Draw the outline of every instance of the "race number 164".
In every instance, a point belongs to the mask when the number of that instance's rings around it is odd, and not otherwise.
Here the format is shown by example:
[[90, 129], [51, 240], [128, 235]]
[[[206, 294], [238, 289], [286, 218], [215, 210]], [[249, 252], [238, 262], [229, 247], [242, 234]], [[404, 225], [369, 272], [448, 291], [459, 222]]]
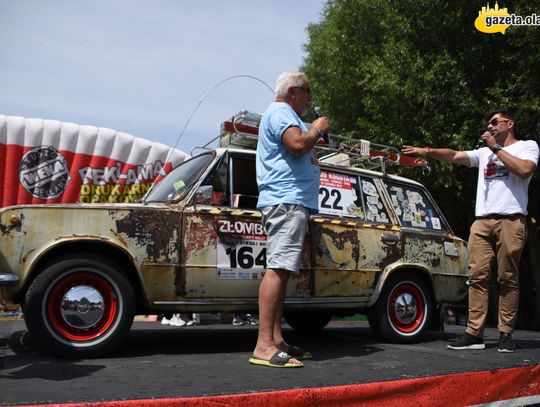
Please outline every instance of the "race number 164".
[[230, 268], [235, 268], [239, 267], [245, 269], [250, 269], [254, 267], [258, 267], [265, 268], [266, 262], [266, 247], [255, 247], [255, 251], [253, 246], [230, 246], [232, 247], [227, 247], [225, 252], [230, 261]]

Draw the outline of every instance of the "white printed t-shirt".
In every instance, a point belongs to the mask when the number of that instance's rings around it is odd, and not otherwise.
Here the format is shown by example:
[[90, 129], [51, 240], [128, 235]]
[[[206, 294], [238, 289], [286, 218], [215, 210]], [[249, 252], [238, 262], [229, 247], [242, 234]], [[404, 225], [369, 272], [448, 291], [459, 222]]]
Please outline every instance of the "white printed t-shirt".
[[[527, 214], [528, 188], [532, 175], [525, 179], [521, 178], [509, 171], [499, 158], [486, 146], [477, 150], [465, 151], [469, 158], [471, 167], [478, 167], [478, 178], [475, 214], [478, 217], [494, 214], [506, 215], [513, 214]], [[508, 153], [518, 158], [533, 161], [537, 166], [539, 158], [539, 146], [534, 140], [518, 140], [517, 142], [503, 148]]]

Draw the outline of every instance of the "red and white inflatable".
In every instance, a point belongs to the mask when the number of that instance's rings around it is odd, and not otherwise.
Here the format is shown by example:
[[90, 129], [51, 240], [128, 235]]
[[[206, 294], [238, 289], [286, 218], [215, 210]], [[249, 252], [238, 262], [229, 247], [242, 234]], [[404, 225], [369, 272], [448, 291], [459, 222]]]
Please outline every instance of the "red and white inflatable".
[[158, 175], [161, 177], [190, 156], [179, 150], [114, 130], [51, 120], [31, 119], [21, 117], [0, 115], [0, 207], [18, 204], [43, 203], [56, 203], [137, 202], [151, 186]]

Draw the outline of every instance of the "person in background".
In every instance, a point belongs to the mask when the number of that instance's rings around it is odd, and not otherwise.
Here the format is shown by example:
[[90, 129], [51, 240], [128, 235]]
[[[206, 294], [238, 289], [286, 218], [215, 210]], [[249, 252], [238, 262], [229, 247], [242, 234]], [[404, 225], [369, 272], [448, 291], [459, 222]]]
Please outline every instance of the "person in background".
[[515, 344], [512, 335], [516, 323], [519, 299], [519, 262], [527, 237], [526, 222], [529, 183], [538, 163], [539, 155], [539, 145], [533, 140], [524, 141], [516, 139], [516, 120], [514, 114], [505, 110], [498, 110], [487, 114], [487, 131], [480, 136], [486, 147], [467, 151], [457, 151], [445, 148], [403, 146], [403, 153], [419, 156], [428, 156], [440, 161], [465, 165], [478, 168], [478, 177], [475, 214], [476, 218], [471, 227], [468, 243], [470, 277], [468, 281], [469, 289], [468, 293], [469, 311], [466, 331], [455, 343], [447, 345], [450, 350], [485, 349], [483, 335], [488, 309], [490, 272], [496, 261], [498, 267], [499, 301], [498, 329], [500, 333], [498, 348], [498, 352], [514, 352]]
[[318, 212], [318, 200], [320, 176], [320, 169], [313, 147], [329, 130], [329, 122], [327, 117], [318, 117], [308, 129], [301, 119], [308, 111], [311, 101], [311, 93], [307, 77], [302, 72], [284, 72], [277, 78], [275, 90], [276, 98], [265, 111], [260, 121], [256, 160], [256, 169], [259, 194], [257, 209], [262, 211], [262, 222], [267, 234], [266, 268], [259, 290], [259, 326], [257, 342], [252, 357], [248, 360], [251, 364], [275, 367], [302, 367], [303, 363], [299, 359], [312, 357], [309, 353], [295, 346], [287, 344], [283, 336], [281, 322], [287, 282], [290, 275], [299, 273], [301, 255], [309, 214]]
[[248, 313], [234, 313], [232, 323], [233, 326], [241, 326], [245, 324], [254, 325], [258, 325], [259, 323], [258, 317], [256, 315]]
[[163, 315], [161, 319], [161, 324], [163, 325], [180, 326], [178, 327], [186, 326], [190, 326], [199, 323], [199, 314], [195, 313], [191, 314], [187, 313], [181, 313], [179, 314], [172, 314], [169, 319], [168, 315]]

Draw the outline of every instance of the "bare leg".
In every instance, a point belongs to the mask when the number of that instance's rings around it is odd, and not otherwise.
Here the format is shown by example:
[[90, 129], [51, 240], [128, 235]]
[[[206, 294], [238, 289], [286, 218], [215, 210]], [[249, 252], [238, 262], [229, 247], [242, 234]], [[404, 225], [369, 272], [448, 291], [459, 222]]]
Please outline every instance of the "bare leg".
[[280, 304], [274, 326], [273, 334], [274, 342], [278, 348], [282, 350], [287, 351], [288, 347], [284, 339], [283, 335], [282, 326], [281, 322], [283, 317], [284, 303], [285, 291], [284, 289]]
[[[290, 274], [285, 270], [267, 269], [259, 288], [259, 323], [257, 343], [253, 353], [254, 357], [266, 360], [269, 360], [274, 353], [280, 350], [274, 338], [275, 333], [281, 338], [280, 341], [283, 341], [281, 330], [281, 318], [283, 311], [283, 303], [287, 282]], [[296, 359], [293, 358], [288, 361], [291, 363], [302, 363]], [[277, 324], [280, 325], [278, 329]]]

